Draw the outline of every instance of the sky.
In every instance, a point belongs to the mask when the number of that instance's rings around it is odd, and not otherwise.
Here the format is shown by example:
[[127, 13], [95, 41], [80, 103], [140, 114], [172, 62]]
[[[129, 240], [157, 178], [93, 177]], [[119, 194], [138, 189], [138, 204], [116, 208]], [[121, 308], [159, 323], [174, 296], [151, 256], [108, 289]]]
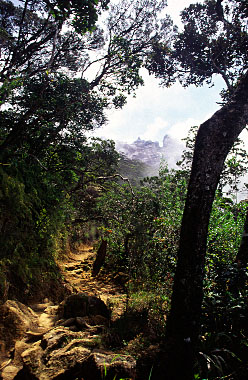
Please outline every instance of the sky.
[[99, 136], [127, 142], [131, 143], [139, 137], [145, 140], [157, 141], [161, 144], [164, 136], [167, 134], [174, 138], [180, 140], [186, 136], [189, 129], [192, 125], [198, 125], [212, 115], [220, 106], [215, 102], [220, 101], [219, 93], [223, 86], [222, 80], [216, 80], [216, 86], [211, 88], [205, 87], [198, 88], [191, 86], [186, 89], [182, 88], [178, 83], [167, 89], [159, 87], [159, 81], [145, 73], [145, 86], [139, 89], [136, 93], [136, 97], [129, 96], [127, 104], [120, 110], [112, 110], [108, 112], [108, 116], [109, 122], [103, 127], [97, 131]]
[[[180, 140], [186, 136], [190, 127], [194, 125], [199, 125], [206, 120], [220, 107], [217, 103], [221, 100], [219, 94], [224, 85], [222, 78], [216, 78], [214, 87], [210, 88], [206, 85], [198, 88], [191, 86], [185, 89], [178, 83], [167, 89], [159, 86], [159, 81], [144, 72], [145, 85], [136, 91], [136, 97], [129, 96], [127, 103], [122, 110], [110, 110], [107, 115], [109, 120], [107, 124], [95, 132], [97, 136], [130, 143], [140, 138], [146, 140], [158, 141], [162, 146], [163, 137], [167, 134], [173, 138]], [[197, 0], [168, 0], [167, 13], [171, 15], [175, 24], [180, 27], [180, 11]]]

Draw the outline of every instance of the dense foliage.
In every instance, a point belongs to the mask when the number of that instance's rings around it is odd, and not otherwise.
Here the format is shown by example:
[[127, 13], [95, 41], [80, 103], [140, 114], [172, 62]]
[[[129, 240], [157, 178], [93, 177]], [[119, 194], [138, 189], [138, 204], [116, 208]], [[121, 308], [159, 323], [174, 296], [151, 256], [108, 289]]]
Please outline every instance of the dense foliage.
[[[15, 2], [0, 0], [0, 115], [0, 179], [1, 183], [0, 198], [1, 213], [0, 292], [1, 300], [11, 296], [23, 299], [31, 296], [37, 284], [59, 276], [55, 260], [71, 246], [83, 241], [99, 238], [107, 241], [108, 247], [105, 269], [113, 273], [114, 278], [123, 278], [129, 298], [127, 308], [136, 307], [146, 309], [150, 325], [149, 334], [156, 343], [161, 339], [170, 305], [173, 280], [177, 264], [181, 225], [195, 142], [194, 127], [186, 140], [188, 149], [184, 152], [178, 170], [169, 170], [164, 162], [158, 177], [145, 178], [139, 183], [140, 170], [147, 170], [142, 164], [119, 157], [112, 141], [89, 138], [88, 133], [106, 122], [105, 110], [112, 107], [119, 108], [125, 104], [127, 95], [144, 83], [139, 69], [145, 67], [169, 85], [178, 78], [184, 86], [211, 83], [214, 74], [220, 74], [226, 82], [227, 90], [223, 92], [223, 102], [227, 101], [247, 71], [247, 10], [243, 1], [206, 1], [202, 4], [194, 4], [182, 12], [184, 30], [175, 36], [171, 20], [167, 17], [161, 20], [158, 16], [165, 6], [165, 1], [145, 0], [127, 1], [112, 5], [107, 1], [77, 1], [35, 0]], [[246, 321], [248, 316], [247, 301], [247, 258], [239, 254], [247, 209], [247, 201], [238, 203], [237, 196], [242, 176], [247, 170], [247, 156], [240, 142], [236, 141], [225, 163], [212, 209], [208, 232], [205, 268], [203, 311], [195, 375], [199, 380], [224, 378], [246, 380], [248, 371], [245, 362], [248, 346]], [[102, 29], [96, 24], [99, 14], [107, 10]]]
[[[116, 173], [118, 155], [115, 151], [113, 142], [88, 139], [87, 133], [106, 122], [105, 109], [111, 107], [122, 107], [125, 102], [125, 95], [135, 90], [143, 82], [138, 69], [144, 65], [155, 41], [169, 39], [170, 19], [161, 20], [163, 26], [158, 33], [153, 33], [159, 12], [164, 8], [166, 3], [140, 0], [119, 5], [108, 6], [109, 1], [22, 1], [15, 3], [2, 0], [0, 4], [0, 38], [1, 46], [0, 69], [0, 102], [1, 106], [0, 135], [1, 150], [0, 159], [3, 188], [1, 192], [1, 294], [5, 296], [14, 294], [18, 287], [12, 290], [12, 275], [22, 282], [24, 288], [29, 287], [31, 279], [38, 280], [38, 267], [44, 272], [54, 270], [54, 259], [59, 252], [65, 250], [68, 234], [73, 235], [78, 222], [94, 218], [95, 214], [88, 216], [95, 199], [104, 189], [104, 179]], [[99, 15], [108, 9], [108, 14], [105, 18], [103, 29], [96, 25]]]
[[[165, 166], [161, 168], [159, 177], [147, 178], [137, 187], [127, 185], [113, 184], [107, 192], [98, 198], [99, 208], [105, 217], [99, 229], [102, 238], [108, 242], [108, 251], [105, 266], [117, 279], [125, 273], [127, 277], [125, 281], [127, 291], [129, 295], [128, 308], [142, 312], [147, 311], [151, 332], [150, 338], [153, 342], [155, 330], [159, 341], [164, 332], [164, 324], [163, 314], [167, 314], [170, 307], [173, 277], [175, 272], [183, 208], [185, 201], [188, 175], [184, 170], [170, 170]], [[198, 353], [195, 371], [195, 379], [218, 379], [222, 376], [231, 376], [230, 379], [245, 379], [247, 375], [245, 360], [247, 353], [247, 336], [246, 321], [248, 316], [247, 301], [248, 290], [247, 285], [247, 269], [236, 260], [241, 242], [247, 208], [247, 202], [236, 203], [236, 194], [226, 195], [219, 191], [216, 196], [211, 215], [209, 227], [207, 252], [205, 270], [203, 313], [201, 324], [201, 338], [197, 347]], [[230, 183], [231, 189], [235, 185], [237, 178], [235, 175]]]

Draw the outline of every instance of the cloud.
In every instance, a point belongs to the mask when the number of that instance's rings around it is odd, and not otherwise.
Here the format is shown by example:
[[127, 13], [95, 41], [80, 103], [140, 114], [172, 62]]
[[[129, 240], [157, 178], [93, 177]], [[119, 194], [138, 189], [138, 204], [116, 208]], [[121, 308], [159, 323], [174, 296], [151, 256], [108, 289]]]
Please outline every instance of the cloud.
[[205, 87], [197, 88], [191, 86], [186, 89], [181, 87], [179, 83], [175, 83], [172, 87], [168, 88], [159, 87], [159, 81], [152, 76], [149, 76], [144, 69], [142, 73], [145, 80], [145, 85], [137, 90], [136, 97], [128, 96], [127, 104], [120, 110], [108, 110], [107, 115], [109, 122], [101, 128], [96, 130], [95, 135], [101, 136], [115, 140], [124, 141], [130, 143], [134, 141], [138, 138], [154, 140], [158, 141], [162, 143], [164, 135], [168, 133], [179, 140], [187, 136], [187, 132], [192, 125], [199, 125], [215, 112], [219, 107], [216, 103], [219, 99], [219, 92], [222, 87], [222, 81], [216, 81], [216, 86], [212, 88]]
[[161, 132], [163, 131], [165, 135], [165, 131], [168, 126], [168, 122], [163, 119], [160, 117], [156, 117], [152, 123], [147, 125], [145, 130], [143, 134], [140, 137], [145, 140], [149, 140], [156, 141], [160, 139]]
[[178, 122], [172, 125], [167, 131], [168, 135], [180, 141], [185, 138], [187, 137], [189, 131], [192, 126], [200, 126], [203, 120], [196, 119], [192, 118], [187, 118], [186, 120]]

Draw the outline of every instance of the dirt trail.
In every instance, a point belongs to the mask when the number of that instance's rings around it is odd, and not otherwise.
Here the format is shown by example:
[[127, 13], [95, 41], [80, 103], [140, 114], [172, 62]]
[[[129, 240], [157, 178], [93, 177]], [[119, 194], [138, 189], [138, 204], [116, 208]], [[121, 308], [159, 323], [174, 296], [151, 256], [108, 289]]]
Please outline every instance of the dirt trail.
[[[66, 260], [58, 262], [58, 264], [64, 279], [65, 284], [75, 293], [81, 292], [89, 295], [93, 295], [102, 299], [111, 309], [112, 313], [111, 318], [114, 320], [124, 313], [126, 302], [126, 295], [122, 286], [114, 282], [112, 277], [102, 271], [95, 277], [92, 276], [92, 268], [96, 254], [90, 246], [81, 246], [76, 253], [70, 253]], [[24, 336], [15, 347], [15, 357], [10, 357], [10, 352], [4, 350], [0, 351], [0, 377], [4, 380], [12, 380], [22, 367], [21, 353], [26, 349], [34, 342], [40, 339], [45, 333], [54, 328], [57, 320], [57, 313], [59, 305], [55, 305], [46, 298], [42, 303], [31, 304], [27, 311], [31, 313], [32, 325], [26, 332]]]
[[124, 312], [126, 296], [122, 286], [114, 282], [112, 277], [102, 271], [95, 277], [92, 276], [92, 267], [96, 254], [92, 247], [83, 245], [78, 248], [77, 253], [70, 253], [66, 261], [60, 262], [59, 265], [61, 271], [65, 282], [69, 284], [75, 292], [81, 292], [99, 297], [107, 304], [111, 305], [112, 309], [112, 318], [115, 318]]

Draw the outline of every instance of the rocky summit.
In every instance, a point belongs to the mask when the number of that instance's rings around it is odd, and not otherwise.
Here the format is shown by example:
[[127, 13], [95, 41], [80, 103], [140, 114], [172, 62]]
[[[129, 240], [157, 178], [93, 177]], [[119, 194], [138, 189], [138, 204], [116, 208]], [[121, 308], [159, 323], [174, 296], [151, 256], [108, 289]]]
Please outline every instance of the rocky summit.
[[116, 144], [116, 148], [118, 152], [122, 154], [129, 159], [141, 162], [145, 164], [150, 167], [150, 175], [157, 175], [159, 170], [160, 164], [162, 160], [165, 160], [170, 168], [176, 168], [176, 162], [180, 159], [183, 148], [183, 144], [166, 134], [164, 137], [162, 146], [159, 145], [159, 142], [154, 142], [150, 140], [143, 140], [139, 137], [137, 140], [130, 144], [128, 143], [117, 141]]

